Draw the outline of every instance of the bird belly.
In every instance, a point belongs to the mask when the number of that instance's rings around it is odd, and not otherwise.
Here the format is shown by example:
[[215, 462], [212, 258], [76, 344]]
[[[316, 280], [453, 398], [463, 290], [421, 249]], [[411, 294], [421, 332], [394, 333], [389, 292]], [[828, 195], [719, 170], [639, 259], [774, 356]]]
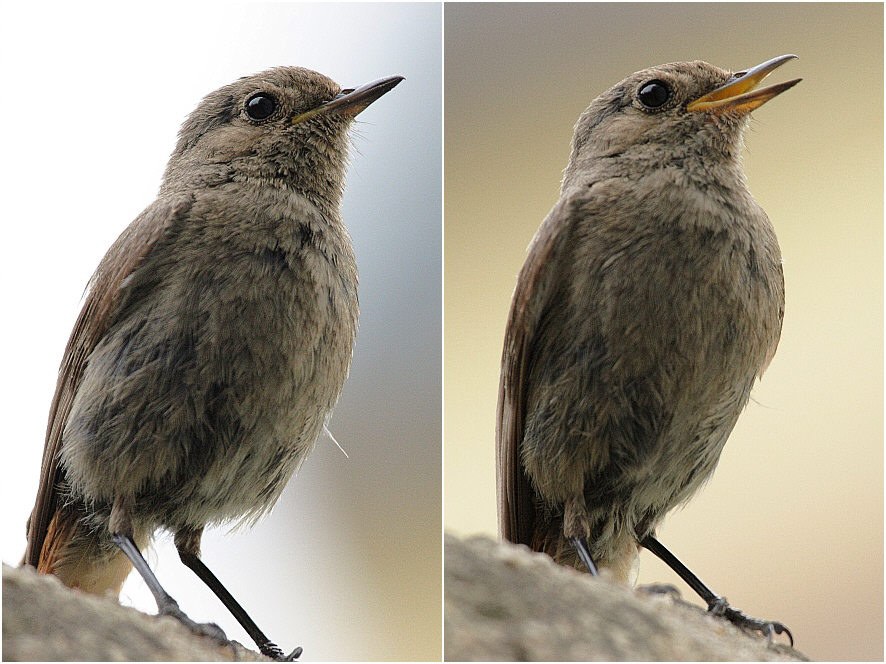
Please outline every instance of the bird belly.
[[[649, 534], [671, 509], [690, 498], [714, 471], [723, 446], [747, 400], [765, 351], [748, 347], [766, 338], [767, 329], [745, 304], [749, 279], [740, 276], [726, 279], [720, 262], [735, 259], [728, 246], [719, 255], [713, 250], [706, 265], [685, 265], [685, 252], [677, 243], [662, 254], [659, 242], [657, 259], [625, 253], [606, 264], [616, 275], [577, 284], [543, 320], [548, 325], [536, 338], [521, 453], [524, 468], [538, 496], [543, 532], [569, 525], [569, 506], [580, 496], [585, 512], [577, 519], [585, 523], [596, 559], [626, 568], [627, 543]], [[671, 271], [660, 272], [661, 265], [671, 265]]]
[[230, 284], [209, 274], [178, 282], [188, 284], [186, 290], [159, 292], [122, 320], [106, 335], [91, 355], [67, 423], [62, 443], [62, 464], [73, 496], [101, 507], [123, 498], [131, 505], [133, 523], [173, 529], [235, 519], [255, 519], [275, 503], [287, 481], [312, 448], [340, 392], [348, 370], [356, 321], [356, 303], [346, 295], [317, 285], [318, 281], [280, 265], [269, 271], [265, 260], [243, 255], [243, 273], [250, 277], [242, 284]]

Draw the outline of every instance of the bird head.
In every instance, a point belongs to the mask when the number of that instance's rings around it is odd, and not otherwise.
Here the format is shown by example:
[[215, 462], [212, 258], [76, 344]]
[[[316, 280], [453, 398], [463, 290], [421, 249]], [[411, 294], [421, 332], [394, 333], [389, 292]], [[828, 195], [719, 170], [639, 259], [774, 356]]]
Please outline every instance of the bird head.
[[701, 61], [670, 63], [636, 72], [597, 97], [580, 117], [575, 128], [570, 162], [564, 178], [564, 188], [579, 173], [590, 173], [608, 160], [638, 163], [651, 167], [683, 162], [687, 159], [715, 162], [721, 160], [737, 162], [750, 112], [801, 81], [797, 79], [763, 88], [757, 87], [774, 69], [797, 56], [783, 55], [746, 70], [731, 72]]
[[260, 185], [294, 189], [311, 198], [321, 196], [336, 199], [329, 202], [337, 205], [343, 185], [348, 153], [348, 129], [357, 115], [404, 79], [399, 76], [384, 78], [354, 89], [344, 89], [324, 75], [300, 67], [278, 67], [252, 76], [244, 77], [207, 95], [181, 127], [177, 144], [168, 164], [161, 192], [194, 186], [205, 187], [232, 181], [255, 181]]

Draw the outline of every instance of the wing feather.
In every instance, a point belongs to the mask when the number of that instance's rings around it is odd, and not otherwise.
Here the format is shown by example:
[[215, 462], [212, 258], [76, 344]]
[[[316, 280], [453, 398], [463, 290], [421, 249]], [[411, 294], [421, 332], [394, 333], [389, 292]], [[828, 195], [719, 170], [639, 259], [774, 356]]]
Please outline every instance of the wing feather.
[[499, 532], [501, 537], [510, 541], [530, 545], [535, 523], [535, 502], [534, 491], [521, 463], [520, 451], [524, 430], [527, 393], [525, 387], [534, 347], [534, 337], [540, 320], [555, 290], [560, 255], [569, 236], [567, 230], [576, 212], [574, 200], [567, 198], [556, 205], [542, 224], [529, 247], [527, 258], [518, 276], [506, 329], [501, 367], [496, 435], [496, 456]]
[[91, 353], [112, 324], [124, 291], [126, 281], [175, 225], [185, 221], [193, 200], [188, 198], [169, 201], [156, 201], [132, 222], [109, 249], [90, 281], [88, 293], [65, 350], [49, 415], [37, 499], [28, 523], [27, 546], [23, 563], [37, 567], [50, 524], [58, 505], [58, 488], [61, 472], [58, 462], [63, 431], [87, 363]]

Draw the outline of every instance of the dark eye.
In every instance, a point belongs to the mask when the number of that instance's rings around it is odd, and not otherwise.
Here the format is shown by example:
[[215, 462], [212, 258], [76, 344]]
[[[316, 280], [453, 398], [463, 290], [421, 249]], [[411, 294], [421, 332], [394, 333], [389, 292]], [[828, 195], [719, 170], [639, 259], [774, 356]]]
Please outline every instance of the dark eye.
[[247, 115], [250, 119], [258, 121], [266, 119], [272, 115], [277, 107], [277, 102], [273, 97], [265, 93], [256, 93], [247, 100], [245, 106]]
[[667, 84], [659, 80], [652, 80], [642, 85], [638, 93], [638, 99], [644, 106], [650, 109], [657, 109], [664, 105], [671, 97], [671, 91]]

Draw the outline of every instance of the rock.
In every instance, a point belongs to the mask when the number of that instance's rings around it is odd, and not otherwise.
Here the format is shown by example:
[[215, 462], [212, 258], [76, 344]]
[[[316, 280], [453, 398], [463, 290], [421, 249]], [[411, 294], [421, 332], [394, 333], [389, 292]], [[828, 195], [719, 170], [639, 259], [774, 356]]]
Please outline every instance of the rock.
[[4, 661], [268, 661], [265, 657], [234, 642], [221, 644], [209, 638], [194, 635], [174, 618], [150, 616], [130, 608], [120, 606], [112, 597], [99, 597], [68, 588], [53, 576], [37, 574], [32, 568], [14, 568], [3, 564], [3, 590], [2, 641]]
[[666, 594], [660, 595], [640, 593], [601, 577], [595, 578], [555, 564], [548, 556], [532, 552], [526, 547], [479, 537], [464, 540], [448, 535], [445, 540], [445, 595], [444, 644], [446, 661], [517, 661], [698, 660], [806, 661], [806, 657], [782, 643], [769, 644], [766, 638], [745, 632], [695, 606]]

